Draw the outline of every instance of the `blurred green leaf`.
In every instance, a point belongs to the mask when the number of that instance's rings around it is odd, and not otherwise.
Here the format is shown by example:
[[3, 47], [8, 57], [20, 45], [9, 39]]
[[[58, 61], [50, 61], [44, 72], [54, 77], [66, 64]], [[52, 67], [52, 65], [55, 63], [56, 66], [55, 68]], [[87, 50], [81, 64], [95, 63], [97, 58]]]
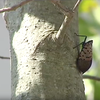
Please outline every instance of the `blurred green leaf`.
[[93, 82], [94, 88], [94, 100], [100, 100], [100, 82], [93, 81], [95, 82]]
[[[88, 74], [96, 76], [100, 76], [100, 55], [99, 57], [100, 51], [100, 2], [97, 0], [83, 0], [80, 5], [79, 8], [79, 32], [81, 35], [85, 35], [89, 38], [93, 40], [93, 61], [92, 68], [86, 73], [84, 74]], [[91, 100], [91, 99], [88, 98], [92, 95], [95, 98], [93, 99], [92, 97], [92, 100], [96, 100], [100, 100], [100, 82], [99, 82], [88, 80], [88, 82], [85, 81], [87, 80], [84, 80], [85, 84], [85, 90], [88, 90], [86, 91], [85, 91], [87, 98], [87, 100]], [[82, 40], [80, 41], [83, 41], [83, 37]]]
[[80, 12], [88, 12], [92, 10], [93, 9], [98, 6], [98, 4], [96, 0], [84, 0], [80, 5]]
[[89, 36], [93, 36], [94, 34], [93, 35], [90, 29], [89, 22], [85, 22], [87, 21], [83, 19], [81, 17], [79, 20], [80, 24], [79, 25], [79, 33], [83, 35]]

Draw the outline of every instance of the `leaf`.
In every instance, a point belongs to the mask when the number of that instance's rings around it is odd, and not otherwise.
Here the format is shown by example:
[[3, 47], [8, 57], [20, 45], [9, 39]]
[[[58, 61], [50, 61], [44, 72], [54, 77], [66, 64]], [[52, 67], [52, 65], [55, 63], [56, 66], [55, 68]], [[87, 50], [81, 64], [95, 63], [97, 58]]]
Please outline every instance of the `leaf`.
[[80, 12], [88, 12], [92, 10], [93, 9], [98, 6], [98, 4], [96, 0], [85, 0], [81, 3], [80, 8]]

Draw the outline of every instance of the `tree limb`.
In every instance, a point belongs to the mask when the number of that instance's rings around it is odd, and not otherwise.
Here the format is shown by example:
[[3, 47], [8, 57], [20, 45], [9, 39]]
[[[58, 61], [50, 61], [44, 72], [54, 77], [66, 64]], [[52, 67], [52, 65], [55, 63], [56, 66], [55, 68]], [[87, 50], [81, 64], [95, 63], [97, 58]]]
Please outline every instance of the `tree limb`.
[[[6, 12], [13, 11], [22, 6], [30, 2], [31, 1], [35, 1], [33, 0], [24, 0], [26, 1], [22, 1], [22, 2], [11, 7], [5, 8], [0, 9], [0, 13]], [[53, 3], [60, 1], [61, 0], [49, 0]]]
[[32, 0], [24, 0], [26, 1], [22, 1], [22, 2], [11, 7], [5, 8], [0, 9], [0, 13], [6, 12], [13, 11], [22, 6], [26, 4], [31, 1], [34, 1]]
[[83, 79], [89, 79], [93, 80], [100, 81], [100, 77], [92, 76], [87, 75], [83, 75]]
[[65, 16], [65, 18], [60, 28], [57, 33], [56, 38], [58, 39], [60, 36], [61, 34], [63, 38], [65, 32], [66, 32], [67, 29], [66, 28], [69, 24], [72, 18], [73, 18], [73, 14], [77, 8], [81, 1], [82, 0], [77, 0], [77, 1], [74, 6], [73, 9], [70, 9], [65, 7], [59, 2], [53, 2], [61, 11]]
[[0, 59], [10, 59], [10, 57], [6, 57], [0, 56]]

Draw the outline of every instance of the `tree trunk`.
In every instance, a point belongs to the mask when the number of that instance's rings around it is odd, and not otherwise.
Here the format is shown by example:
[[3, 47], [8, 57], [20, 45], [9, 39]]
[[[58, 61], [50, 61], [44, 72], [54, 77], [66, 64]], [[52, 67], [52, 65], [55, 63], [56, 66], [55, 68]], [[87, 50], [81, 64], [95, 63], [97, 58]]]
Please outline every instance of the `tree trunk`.
[[[72, 48], [76, 45], [76, 39], [74, 33], [79, 31], [78, 30], [78, 15], [76, 12], [73, 19], [67, 29], [67, 31], [64, 36], [63, 41], [60, 41], [60, 39], [55, 39], [56, 31], [60, 29], [59, 28], [64, 18], [63, 14], [48, 0], [36, 0], [32, 2], [31, 2], [20, 8], [15, 11], [10, 12], [5, 14], [5, 18], [9, 32], [10, 39], [11, 43], [10, 42], [11, 58], [11, 72], [12, 84], [11, 82], [12, 88], [12, 100], [85, 100], [84, 87], [82, 79], [82, 74], [77, 70], [75, 62], [76, 62], [77, 54], [77, 50]], [[63, 0], [60, 2], [64, 4], [68, 7], [72, 8], [77, 0]], [[8, 0], [7, 5], [12, 6], [22, 1], [23, 0]]]

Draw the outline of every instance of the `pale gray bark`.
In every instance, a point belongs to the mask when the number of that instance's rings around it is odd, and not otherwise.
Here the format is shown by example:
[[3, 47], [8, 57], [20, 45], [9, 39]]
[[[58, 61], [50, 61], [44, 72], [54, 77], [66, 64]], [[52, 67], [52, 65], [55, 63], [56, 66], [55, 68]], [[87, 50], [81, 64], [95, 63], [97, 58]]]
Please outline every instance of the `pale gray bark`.
[[[83, 81], [82, 80], [82, 76], [77, 69], [76, 66], [75, 62], [77, 57], [77, 50], [72, 48], [76, 45], [75, 35], [73, 34], [78, 32], [78, 16], [76, 12], [75, 15], [71, 23], [70, 24], [62, 42], [58, 39], [59, 40], [55, 39], [56, 32], [59, 28], [64, 18], [63, 14], [61, 14], [59, 10], [52, 4], [51, 4], [49, 0], [36, 0], [32, 2], [31, 2], [20, 8], [15, 11], [10, 12], [5, 14], [5, 18], [9, 32], [9, 34], [11, 43], [11, 60], [12, 88], [12, 100], [85, 100], [84, 89]], [[62, 3], [68, 6], [69, 7], [73, 7], [76, 1], [77, 0], [62, 0]], [[8, 0], [7, 5], [11, 6], [23, 0]], [[44, 39], [50, 32], [51, 34], [45, 39]], [[51, 32], [50, 30], [55, 30], [55, 32]], [[34, 52], [35, 49], [35, 54]]]

